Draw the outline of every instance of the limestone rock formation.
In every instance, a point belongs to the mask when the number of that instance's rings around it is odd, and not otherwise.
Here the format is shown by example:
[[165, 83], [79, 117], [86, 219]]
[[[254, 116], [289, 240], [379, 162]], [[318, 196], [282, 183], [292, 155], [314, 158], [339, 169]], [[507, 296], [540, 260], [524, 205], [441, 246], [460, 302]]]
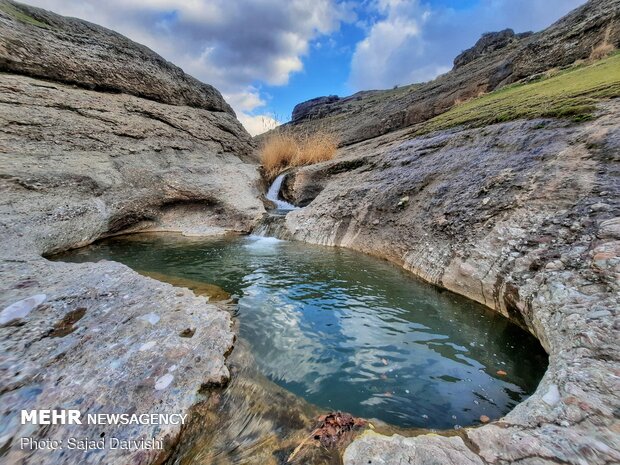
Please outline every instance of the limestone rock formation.
[[306, 101], [296, 105], [292, 112], [292, 121], [300, 121], [306, 119], [319, 118], [323, 116], [323, 112], [327, 105], [336, 102], [337, 102], [341, 99], [337, 96], [333, 95], [332, 96], [320, 97]]
[[594, 48], [605, 42], [620, 47], [620, 0], [592, 0], [541, 32], [510, 37], [510, 32], [489, 35], [482, 38], [474, 48], [458, 58], [454, 69], [430, 82], [387, 90], [363, 91], [345, 98], [318, 98], [298, 105], [288, 128], [294, 131], [311, 132], [320, 129], [328, 129], [338, 136], [342, 146], [369, 139], [425, 121], [448, 110], [458, 101], [463, 101], [556, 67], [563, 67], [590, 56]]
[[79, 19], [64, 17], [48, 11], [22, 4], [0, 0], [0, 36], [2, 40], [0, 51], [0, 67], [3, 71], [72, 84], [82, 87], [107, 92], [121, 92], [173, 105], [185, 105], [218, 112], [234, 113], [216, 89], [193, 78], [146, 47], [136, 43], [113, 31]]
[[485, 33], [472, 48], [466, 50], [457, 56], [454, 61], [454, 68], [458, 68], [486, 55], [506, 47], [514, 42], [532, 35], [532, 32], [528, 32], [519, 34], [515, 34], [512, 29], [506, 29], [502, 31], [496, 32]]
[[620, 294], [620, 101], [602, 103], [595, 121], [578, 124], [554, 120], [517, 121], [475, 129], [443, 131], [412, 139], [404, 130], [346, 147], [335, 160], [297, 170], [288, 179], [290, 200], [314, 198], [307, 207], [289, 213], [285, 224], [294, 238], [319, 244], [345, 246], [389, 259], [426, 280], [480, 302], [508, 316], [536, 335], [550, 355], [550, 366], [535, 394], [496, 423], [458, 431], [460, 438], [442, 438], [432, 435], [409, 438], [365, 436], [348, 447], [344, 462], [349, 465], [368, 463], [456, 464], [473, 463], [581, 463], [602, 465], [620, 460], [617, 411], [620, 407], [617, 384]]
[[[139, 275], [118, 263], [72, 264], [48, 261], [40, 256], [84, 245], [109, 234], [144, 229], [206, 234], [228, 230], [249, 231], [265, 210], [258, 199], [260, 176], [250, 156], [254, 148], [250, 138], [217, 90], [190, 77], [148, 49], [106, 29], [85, 22], [3, 0], [0, 4], [0, 248], [0, 410], [3, 420], [0, 436], [3, 462], [48, 464], [75, 463], [160, 463], [169, 454], [181, 431], [181, 425], [21, 425], [20, 409], [78, 409], [86, 413], [186, 413], [199, 399], [199, 388], [226, 383], [229, 374], [224, 360], [234, 341], [230, 314], [200, 296]], [[73, 437], [96, 439], [162, 438], [165, 446], [160, 450], [120, 449], [97, 452], [20, 449], [20, 438], [65, 439]], [[189, 338], [185, 329], [194, 329]]]

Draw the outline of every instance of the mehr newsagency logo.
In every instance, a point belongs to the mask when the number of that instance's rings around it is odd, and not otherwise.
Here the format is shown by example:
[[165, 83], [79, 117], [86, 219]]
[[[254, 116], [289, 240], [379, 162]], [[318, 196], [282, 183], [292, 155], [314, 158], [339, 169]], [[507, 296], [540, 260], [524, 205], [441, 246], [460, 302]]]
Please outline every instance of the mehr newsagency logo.
[[[114, 413], [89, 413], [84, 415], [78, 410], [62, 410], [41, 409], [37, 410], [21, 410], [21, 424], [46, 425], [184, 425], [189, 414], [146, 413], [142, 414]], [[65, 439], [44, 439], [29, 437], [21, 437], [19, 443], [20, 449], [33, 450], [60, 450], [64, 449], [86, 451], [90, 450], [113, 449], [129, 450], [138, 449], [152, 449], [159, 450], [163, 449], [163, 439], [153, 438], [137, 438], [103, 437], [93, 438], [72, 436]]]

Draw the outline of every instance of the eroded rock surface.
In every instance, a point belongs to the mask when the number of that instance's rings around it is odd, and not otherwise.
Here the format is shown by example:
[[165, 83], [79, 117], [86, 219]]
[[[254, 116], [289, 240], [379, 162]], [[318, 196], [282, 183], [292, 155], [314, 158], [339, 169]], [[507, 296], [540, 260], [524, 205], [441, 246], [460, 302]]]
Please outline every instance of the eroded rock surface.
[[[111, 262], [88, 264], [49, 263], [41, 259], [13, 263], [6, 261], [0, 263], [2, 306], [44, 289], [48, 298], [26, 316], [0, 328], [2, 390], [0, 395], [3, 419], [1, 441], [5, 450], [5, 463], [155, 463], [167, 456], [180, 433], [180, 425], [20, 425], [21, 409], [77, 409], [84, 415], [97, 413], [184, 414], [199, 400], [198, 393], [202, 385], [222, 385], [229, 377], [224, 355], [231, 350], [234, 338], [229, 315], [191, 292], [140, 276], [123, 265]], [[82, 450], [64, 451], [20, 449], [21, 437], [63, 441], [66, 446], [70, 437], [96, 440], [158, 438], [165, 442], [164, 450], [105, 450], [89, 454]], [[69, 330], [56, 335], [54, 330], [67, 315], [77, 310], [84, 314]], [[190, 338], [180, 336], [187, 327], [197, 328]]]
[[[483, 465], [484, 463], [480, 457], [468, 449], [460, 437], [442, 437], [435, 435], [430, 435], [408, 438], [397, 435], [391, 436], [388, 440], [386, 437], [371, 433], [367, 433], [347, 448], [344, 457], [345, 463], [353, 465], [382, 464], [388, 464], [405, 463], [431, 465], [446, 465], [450, 464], [469, 465]], [[404, 455], [408, 461], [403, 461]]]
[[0, 68], [4, 71], [72, 84], [87, 88], [110, 92], [120, 92], [134, 95], [173, 105], [185, 105], [220, 112], [235, 114], [216, 89], [193, 78], [146, 47], [136, 43], [113, 31], [79, 19], [60, 16], [52, 12], [22, 4], [1, 0], [0, 5], [0, 35], [2, 42], [0, 49]]
[[620, 47], [620, 0], [591, 0], [546, 29], [535, 34], [518, 34], [511, 37], [510, 32], [496, 33], [485, 36], [472, 48], [459, 57], [453, 70], [428, 83], [408, 85], [388, 90], [363, 91], [344, 98], [327, 97], [317, 98], [299, 104], [293, 111], [293, 121], [286, 127], [294, 132], [309, 133], [318, 130], [329, 130], [339, 138], [340, 144], [344, 146], [372, 138], [425, 121], [448, 110], [458, 101], [465, 101], [481, 94], [535, 75], [555, 67], [567, 66], [580, 59], [587, 59], [597, 46], [605, 43]]
[[620, 286], [620, 101], [602, 104], [597, 120], [579, 125], [550, 120], [520, 121], [477, 129], [445, 131], [410, 140], [404, 130], [345, 148], [335, 160], [298, 170], [287, 191], [291, 200], [315, 198], [307, 207], [289, 213], [285, 223], [294, 238], [320, 244], [345, 246], [390, 259], [429, 281], [480, 302], [514, 319], [537, 336], [550, 355], [550, 366], [536, 393], [499, 421], [476, 429], [459, 430], [460, 440], [423, 436], [410, 440], [366, 436], [348, 448], [344, 463], [451, 463], [606, 464], [620, 461], [618, 360]]
[[454, 60], [454, 68], [458, 68], [484, 56], [506, 47], [521, 39], [531, 36], [531, 32], [517, 34], [511, 29], [506, 29], [502, 31], [486, 33], [482, 36], [474, 46], [458, 55]]
[[[148, 413], [187, 414], [197, 401], [200, 387], [224, 384], [230, 376], [224, 360], [235, 339], [229, 313], [188, 291], [142, 276], [118, 263], [71, 264], [47, 261], [40, 256], [90, 243], [101, 237], [129, 230], [165, 230], [196, 234], [221, 233], [228, 230], [249, 231], [264, 211], [259, 195], [257, 167], [249, 161], [254, 145], [218, 91], [188, 76], [146, 48], [104, 28], [21, 5], [1, 1], [0, 10], [0, 250], [0, 448], [3, 462], [44, 464], [79, 463], [158, 463], [168, 455], [181, 430], [181, 425], [145, 425], [103, 426], [90, 424], [55, 426], [20, 425], [20, 409], [77, 409], [84, 413]], [[95, 440], [156, 438], [165, 441], [163, 450], [124, 449], [84, 452], [20, 449], [20, 437], [67, 440], [71, 436]]]

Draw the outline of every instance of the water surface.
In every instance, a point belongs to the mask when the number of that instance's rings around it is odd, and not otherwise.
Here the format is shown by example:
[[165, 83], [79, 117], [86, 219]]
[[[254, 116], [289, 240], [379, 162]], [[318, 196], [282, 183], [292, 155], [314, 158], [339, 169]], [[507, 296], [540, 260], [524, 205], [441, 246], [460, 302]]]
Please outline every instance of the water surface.
[[248, 342], [261, 372], [274, 382], [324, 409], [342, 410], [366, 418], [376, 418], [400, 427], [451, 428], [479, 423], [482, 414], [492, 419], [500, 418], [534, 391], [546, 368], [547, 356], [535, 338], [503, 317], [469, 300], [419, 281], [395, 265], [354, 251], [252, 236], [227, 238], [189, 238], [167, 234], [113, 238], [62, 256], [67, 261], [116, 260], [138, 270], [217, 285], [239, 298], [238, 312], [240, 337]]

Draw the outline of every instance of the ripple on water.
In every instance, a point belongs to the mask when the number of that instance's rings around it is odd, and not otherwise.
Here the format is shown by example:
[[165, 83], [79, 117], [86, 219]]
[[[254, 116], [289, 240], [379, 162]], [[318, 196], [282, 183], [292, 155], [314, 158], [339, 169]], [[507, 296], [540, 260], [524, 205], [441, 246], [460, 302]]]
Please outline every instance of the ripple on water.
[[255, 236], [230, 238], [190, 239], [172, 235], [150, 235], [129, 240], [115, 238], [64, 256], [63, 260], [90, 261], [104, 258], [120, 261], [136, 269], [216, 285], [239, 298], [238, 312], [240, 336], [248, 342], [259, 371], [272, 381], [323, 409], [338, 409], [366, 418], [376, 418], [401, 427], [447, 428], [479, 423], [480, 417], [499, 418], [534, 391], [546, 368], [547, 358], [539, 343], [529, 334], [502, 317], [468, 300], [418, 281], [396, 266], [354, 251], [322, 247]]

